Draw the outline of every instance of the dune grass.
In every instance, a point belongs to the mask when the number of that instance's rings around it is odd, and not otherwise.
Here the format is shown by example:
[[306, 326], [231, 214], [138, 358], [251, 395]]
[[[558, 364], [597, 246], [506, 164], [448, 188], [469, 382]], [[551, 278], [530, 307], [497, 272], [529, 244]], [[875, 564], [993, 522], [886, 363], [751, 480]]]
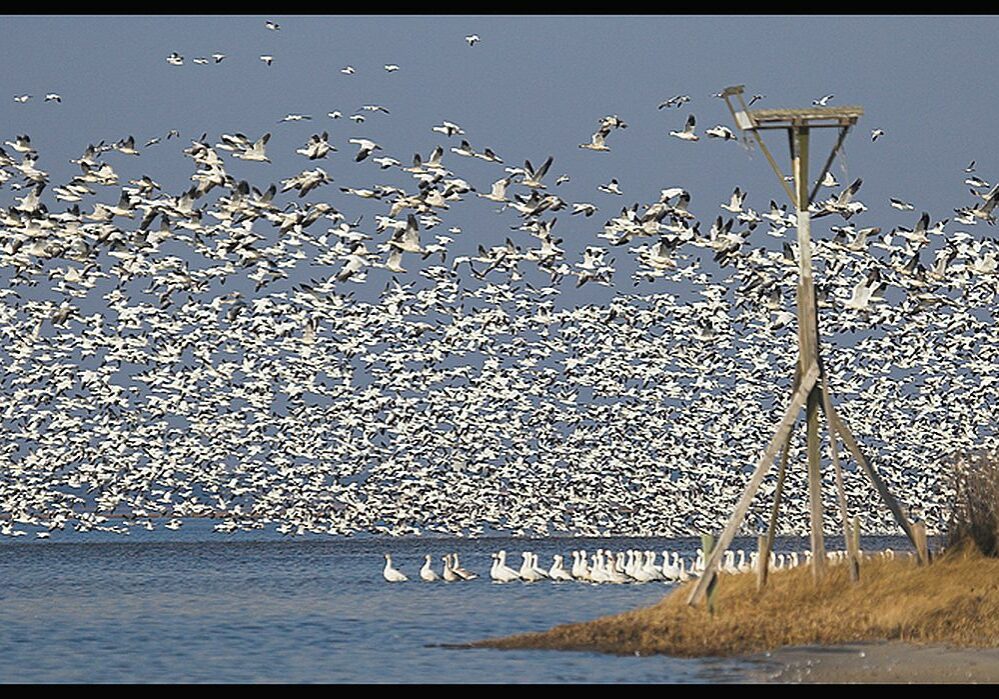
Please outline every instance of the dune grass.
[[586, 650], [619, 654], [658, 653], [680, 656], [722, 656], [760, 652], [791, 645], [840, 644], [864, 641], [896, 640], [919, 643], [940, 643], [966, 647], [999, 647], [999, 559], [987, 557], [971, 545], [936, 558], [931, 566], [921, 567], [908, 558], [866, 560], [861, 569], [861, 582], [850, 584], [845, 565], [831, 566], [825, 579], [815, 585], [806, 566], [772, 574], [767, 589], [757, 593], [755, 574], [721, 575], [715, 598], [715, 615], [709, 615], [703, 604], [694, 609], [685, 604], [691, 582], [680, 586], [655, 606], [581, 623], [562, 625], [548, 631], [480, 641], [473, 646], [494, 648]]

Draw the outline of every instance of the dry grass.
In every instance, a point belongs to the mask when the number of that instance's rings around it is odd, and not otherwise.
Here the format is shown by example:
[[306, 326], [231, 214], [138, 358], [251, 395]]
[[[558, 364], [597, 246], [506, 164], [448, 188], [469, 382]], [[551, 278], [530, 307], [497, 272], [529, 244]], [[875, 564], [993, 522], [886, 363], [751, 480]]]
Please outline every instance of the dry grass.
[[652, 607], [582, 623], [559, 626], [549, 631], [478, 642], [474, 646], [501, 648], [533, 648], [599, 651], [620, 654], [661, 653], [679, 656], [729, 655], [760, 652], [790, 645], [839, 644], [862, 641], [897, 640], [924, 643], [943, 643], [969, 647], [999, 647], [999, 559], [985, 557], [971, 546], [937, 559], [927, 568], [907, 559], [865, 561], [859, 585], [848, 582], [846, 566], [832, 566], [825, 580], [815, 586], [806, 567], [772, 575], [767, 589], [757, 594], [755, 575], [721, 576], [715, 598], [716, 614], [710, 617], [702, 604], [697, 609], [685, 605], [690, 583], [684, 585]]

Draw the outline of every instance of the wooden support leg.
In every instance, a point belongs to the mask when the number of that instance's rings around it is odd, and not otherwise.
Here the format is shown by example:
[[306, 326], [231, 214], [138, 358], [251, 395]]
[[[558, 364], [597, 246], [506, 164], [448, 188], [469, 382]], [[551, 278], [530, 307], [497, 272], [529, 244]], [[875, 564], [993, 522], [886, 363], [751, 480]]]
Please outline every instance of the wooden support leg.
[[771, 466], [777, 450], [787, 438], [798, 413], [802, 407], [815, 384], [819, 373], [818, 366], [813, 363], [805, 373], [800, 386], [794, 395], [770, 443], [759, 461], [751, 478], [737, 504], [710, 557], [706, 560], [704, 571], [693, 588], [688, 599], [688, 605], [697, 604], [703, 597], [708, 587], [716, 574], [719, 560], [730, 544], [739, 526], [742, 522], [749, 505], [759, 486]]
[[791, 433], [789, 429], [788, 435], [784, 442], [779, 466], [777, 483], [764, 548], [760, 550], [760, 555], [757, 590], [762, 590], [767, 583], [769, 568], [769, 559], [772, 549], [776, 531], [776, 526], [786, 472], [786, 466], [788, 458]]
[[[786, 465], [788, 460], [791, 431], [789, 430], [788, 435], [783, 444], [777, 480], [764, 548], [760, 550], [761, 561], [758, 566], [758, 591], [763, 589], [767, 582], [769, 570], [769, 560], [776, 534], [776, 526], [786, 472]], [[793, 383], [793, 391], [797, 391], [800, 385], [801, 377], [800, 363], [796, 367]]]
[[919, 549], [910, 524], [902, 512], [897, 502], [893, 497], [877, 473], [863, 455], [850, 429], [839, 417], [834, 407], [830, 404], [830, 415], [834, 428], [870, 479], [896, 520], [907, 536], [914, 547]]
[[817, 581], [823, 577], [826, 571], [826, 556], [824, 544], [823, 523], [822, 483], [821, 478], [819, 419], [818, 413], [821, 397], [819, 389], [815, 386], [809, 394], [807, 404], [807, 450], [811, 536], [812, 564], [813, 579]]
[[830, 418], [831, 399], [828, 388], [825, 375], [820, 377], [820, 386], [823, 402], [823, 410], [826, 420], [830, 442], [830, 450], [833, 463], [837, 492], [837, 497], [843, 529], [844, 545], [847, 549], [850, 580], [856, 583], [859, 579], [858, 558], [851, 532], [841, 466], [838, 455], [837, 437]]

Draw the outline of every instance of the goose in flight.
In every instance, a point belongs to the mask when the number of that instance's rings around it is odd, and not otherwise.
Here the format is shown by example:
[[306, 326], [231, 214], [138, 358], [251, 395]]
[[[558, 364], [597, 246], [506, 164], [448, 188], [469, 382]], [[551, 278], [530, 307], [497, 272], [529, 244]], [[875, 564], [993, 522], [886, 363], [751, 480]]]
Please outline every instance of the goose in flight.
[[610, 127], [601, 127], [597, 132], [592, 135], [590, 143], [579, 144], [580, 149], [581, 148], [597, 151], [610, 151], [609, 147], [605, 145], [605, 138], [610, 134]]
[[339, 71], [342, 73], [347, 75], [351, 75], [355, 73], [356, 72], [354, 68], [350, 65], [348, 65]]
[[262, 162], [271, 162], [265, 153], [265, 147], [270, 137], [270, 133], [265, 133], [261, 138], [254, 142], [252, 146], [241, 151], [238, 150], [233, 152], [233, 157], [247, 161]]
[[623, 195], [623, 192], [619, 188], [618, 182], [616, 178], [611, 180], [609, 184], [604, 185], [600, 185], [596, 188], [602, 192], [618, 195]]
[[844, 307], [859, 311], [867, 310], [872, 302], [884, 301], [883, 297], [877, 295], [879, 291], [883, 289], [886, 285], [881, 281], [877, 268], [874, 268], [871, 274], [866, 278], [857, 283], [853, 289], [851, 297], [843, 302]]
[[49, 101], [53, 101], [61, 103], [61, 95], [54, 93], [49, 93], [44, 96], [44, 101], [48, 102]]
[[125, 139], [120, 140], [119, 142], [115, 144], [114, 149], [121, 153], [125, 154], [139, 156], [139, 152], [135, 147], [134, 137], [130, 135]]
[[885, 130], [878, 128], [871, 131], [871, 139], [873, 143], [880, 137], [885, 135]]
[[15, 102], [23, 104], [30, 100], [32, 96], [28, 94], [20, 95], [12, 97]]
[[696, 122], [694, 114], [690, 114], [687, 119], [683, 131], [670, 131], [668, 135], [676, 137], [682, 140], [691, 141], [695, 141], [699, 140], [699, 136], [694, 133], [694, 129]]
[[178, 52], [173, 52], [167, 57], [166, 61], [171, 65], [179, 66], [183, 65], [184, 59]]
[[328, 132], [325, 131], [320, 135], [313, 134], [303, 148], [298, 148], [295, 152], [304, 156], [311, 160], [324, 158], [331, 151], [337, 151], [335, 147], [328, 143]]
[[476, 34], [473, 34], [465, 36], [465, 40], [471, 48], [476, 43], [480, 41], [480, 37]]
[[894, 197], [889, 199], [890, 206], [899, 210], [903, 211], [910, 210], [914, 210], [914, 205], [910, 203], [904, 201]]
[[307, 170], [291, 178], [282, 180], [283, 187], [280, 192], [285, 192], [295, 188], [299, 190], [299, 198], [303, 197], [311, 191], [319, 186], [333, 181], [331, 177], [321, 168], [317, 168], [312, 171]]
[[506, 191], [507, 187], [512, 183], [512, 177], [506, 177], [496, 181], [492, 184], [490, 192], [487, 194], [477, 193], [479, 197], [491, 200], [497, 202], [507, 202]]
[[35, 151], [31, 145], [30, 138], [27, 134], [22, 135], [18, 135], [13, 142], [11, 141], [5, 141], [4, 144], [11, 146], [16, 152], [23, 153], [31, 153]]
[[416, 218], [413, 214], [409, 214], [407, 218], [407, 223], [404, 229], [397, 228], [389, 242], [389, 245], [402, 251], [422, 254], [426, 251], [420, 246], [419, 227]]
[[260, 55], [259, 59], [269, 66], [272, 64], [274, 59], [272, 55]]
[[270, 30], [275, 31], [280, 30], [280, 25], [275, 22], [269, 20], [265, 22], [265, 27]]
[[381, 149], [381, 146], [370, 140], [366, 139], [349, 139], [348, 142], [359, 146], [359, 150], [355, 156], [355, 162], [359, 162], [365, 159], [375, 150]]
[[704, 131], [708, 137], [716, 138], [720, 138], [726, 141], [731, 140], [735, 140], [738, 138], [731, 129], [723, 125], [717, 125]]
[[674, 107], [680, 107], [691, 100], [690, 95], [677, 95], [659, 103], [658, 109]]
[[754, 94], [751, 98], [747, 105], [748, 107], [753, 105], [754, 103], [758, 101], [766, 98], [766, 95], [760, 94]]
[[545, 176], [553, 161], [553, 156], [550, 155], [542, 165], [535, 171], [529, 160], [525, 160], [525, 166], [524, 177], [520, 184], [534, 188], [546, 188], [541, 179]]
[[432, 131], [441, 133], [448, 137], [455, 135], [464, 135], [465, 131], [458, 125], [444, 120], [440, 126], [433, 126]]
[[226, 55], [221, 53], [215, 53], [210, 56], [216, 64], [221, 63], [226, 57]]
[[721, 204], [721, 208], [736, 214], [743, 212], [742, 206], [746, 196], [746, 193], [742, 191], [740, 187], [737, 186], [733, 192], [728, 203]]
[[282, 118], [278, 123], [294, 122], [313, 119], [311, 115], [305, 115], [294, 113], [289, 113]]
[[400, 68], [397, 64], [385, 64], [383, 67], [385, 71], [390, 73], [398, 71]]
[[834, 98], [834, 94], [827, 94], [820, 98], [812, 101], [813, 106], [817, 106], [824, 107], [828, 105], [830, 101]]
[[489, 162], [503, 163], [503, 160], [493, 152], [490, 148], [486, 147], [482, 153], [475, 153], [474, 156], [475, 157], [485, 160]]
[[468, 141], [463, 139], [458, 147], [451, 147], [451, 152], [466, 157], [475, 157], [478, 155], [471, 146]]
[[600, 129], [623, 128], [627, 128], [627, 124], [618, 116], [616, 115], [609, 115], [602, 118], [599, 123]]

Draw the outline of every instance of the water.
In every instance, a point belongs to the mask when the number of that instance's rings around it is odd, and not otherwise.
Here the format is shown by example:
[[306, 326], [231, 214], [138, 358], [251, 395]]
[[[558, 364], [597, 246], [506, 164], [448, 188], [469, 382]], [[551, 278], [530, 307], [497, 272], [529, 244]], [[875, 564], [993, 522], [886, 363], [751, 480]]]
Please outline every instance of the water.
[[[699, 543], [693, 539], [378, 539], [284, 538], [266, 531], [214, 534], [208, 521], [191, 521], [179, 530], [135, 531], [126, 537], [111, 534], [56, 532], [50, 541], [26, 537], [0, 542], [0, 682], [691, 682], [743, 680], [751, 666], [740, 660], [610, 656], [596, 653], [443, 648], [433, 645], [461, 643], [593, 618], [655, 603], [672, 588], [659, 582], [641, 585], [589, 585], [577, 583], [494, 584], [487, 580], [491, 551], [507, 548], [513, 568], [519, 566], [521, 550], [533, 550], [547, 569], [553, 553], [568, 554], [573, 548], [678, 549], [689, 559]], [[467, 583], [422, 583], [417, 576], [425, 553], [432, 553], [439, 571], [441, 554], [458, 550], [463, 565], [483, 576]], [[412, 582], [391, 585], [382, 579], [383, 553], [388, 551]], [[777, 551], [803, 550], [805, 539], [780, 540]], [[887, 545], [902, 550], [903, 541], [892, 539], [864, 541], [865, 548]], [[737, 540], [736, 547], [750, 548], [755, 542]]]

